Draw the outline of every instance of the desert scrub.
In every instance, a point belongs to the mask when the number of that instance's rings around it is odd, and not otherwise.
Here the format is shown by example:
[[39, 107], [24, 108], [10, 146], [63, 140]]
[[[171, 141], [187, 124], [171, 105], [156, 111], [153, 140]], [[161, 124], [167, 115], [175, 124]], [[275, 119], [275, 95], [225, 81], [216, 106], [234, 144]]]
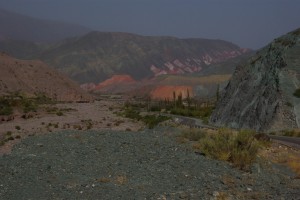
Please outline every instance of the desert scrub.
[[191, 141], [198, 141], [206, 136], [206, 134], [203, 130], [197, 129], [193, 128], [195, 129], [184, 130], [178, 137], [178, 141], [182, 141], [186, 140]]
[[204, 138], [200, 140], [197, 146], [204, 154], [211, 158], [230, 162], [236, 167], [243, 170], [249, 170], [250, 165], [255, 161], [256, 157], [259, 147], [259, 143], [254, 137], [255, 133], [251, 131], [243, 130], [238, 132], [234, 132], [228, 129], [219, 129], [218, 133], [212, 134], [207, 134]]
[[0, 115], [11, 115], [13, 113], [13, 109], [11, 104], [9, 100], [2, 97], [0, 97]]
[[141, 117], [141, 121], [143, 121], [148, 127], [150, 129], [154, 128], [155, 126], [162, 122], [170, 119], [170, 117], [160, 115], [156, 116], [158, 115], [148, 115]]
[[298, 129], [299, 130], [294, 129], [292, 130], [283, 130], [282, 133], [283, 136], [294, 137], [300, 137], [300, 130]]
[[298, 88], [298, 90], [297, 88], [293, 94], [295, 97], [300, 98], [300, 88]]
[[59, 111], [55, 114], [58, 116], [63, 116], [64, 115], [63, 112]]

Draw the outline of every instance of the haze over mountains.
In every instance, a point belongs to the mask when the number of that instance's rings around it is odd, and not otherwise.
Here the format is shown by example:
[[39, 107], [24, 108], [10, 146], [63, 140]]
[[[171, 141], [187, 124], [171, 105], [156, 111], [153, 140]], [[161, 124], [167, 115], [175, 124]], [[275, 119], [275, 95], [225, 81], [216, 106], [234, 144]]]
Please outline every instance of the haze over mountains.
[[0, 8], [0, 39], [9, 39], [25, 41], [37, 42], [41, 43], [58, 41], [66, 38], [67, 37], [82, 35], [92, 30], [83, 26], [66, 23], [55, 21], [39, 19], [24, 15], [4, 10]]
[[[32, 18], [12, 13], [6, 11], [2, 11], [2, 15], [6, 16], [6, 20], [2, 20], [3, 27], [6, 27], [2, 34], [6, 33], [6, 37], [0, 38], [0, 50], [22, 59], [39, 59], [68, 76], [72, 79], [81, 84], [86, 89], [109, 93], [121, 92], [123, 93], [143, 91], [150, 94], [154, 90], [161, 91], [155, 87], [165, 86], [192, 87], [196, 94], [207, 95], [211, 89], [212, 84], [215, 88], [219, 83], [225, 84], [228, 78], [221, 78], [222, 82], [217, 80], [213, 83], [197, 85], [204, 80], [195, 81], [194, 79], [188, 83], [181, 82], [186, 79], [182, 78], [181, 75], [190, 74], [208, 75], [215, 74], [226, 74], [226, 76], [232, 73], [235, 65], [233, 64], [250, 55], [252, 51], [248, 49], [244, 49], [230, 42], [219, 40], [193, 38], [189, 39], [181, 39], [174, 37], [144, 36], [128, 33], [106, 32], [100, 32], [94, 31], [84, 34], [86, 30], [76, 26], [72, 34], [79, 35], [74, 37], [65, 30], [74, 25], [67, 25], [63, 28], [52, 22]], [[51, 43], [40, 43], [40, 41], [47, 41], [52, 34], [53, 29], [59, 33], [65, 32], [68, 37], [57, 42], [58, 36], [54, 34], [52, 39], [56, 41]], [[167, 76], [161, 79], [152, 79], [162, 75], [178, 75], [170, 85]], [[15, 28], [27, 26], [24, 35], [28, 34], [34, 38], [27, 38], [17, 34], [24, 32]], [[134, 79], [128, 84], [126, 80]], [[11, 25], [14, 29], [8, 27], [11, 20]], [[40, 37], [33, 37], [38, 34]], [[23, 24], [18, 27], [18, 23]], [[104, 81], [108, 80], [109, 84]]]

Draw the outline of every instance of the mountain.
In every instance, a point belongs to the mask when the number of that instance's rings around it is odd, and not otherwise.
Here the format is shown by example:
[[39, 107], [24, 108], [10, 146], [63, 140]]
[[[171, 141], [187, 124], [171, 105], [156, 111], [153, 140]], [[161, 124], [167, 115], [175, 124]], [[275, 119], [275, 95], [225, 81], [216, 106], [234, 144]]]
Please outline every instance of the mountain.
[[16, 59], [4, 53], [0, 53], [0, 95], [6, 95], [11, 93], [20, 91], [30, 96], [34, 96], [38, 94], [44, 94], [48, 97], [60, 101], [89, 101], [93, 98], [80, 88], [77, 84], [65, 76], [50, 68], [45, 64], [40, 61], [36, 61], [22, 60]]
[[221, 126], [229, 126], [235, 128], [245, 128], [254, 129], [258, 131], [269, 131], [296, 128], [300, 126], [300, 93], [300, 65], [300, 28], [275, 40], [264, 48], [259, 51], [250, 59], [244, 64], [237, 67], [232, 78], [226, 87], [221, 99], [211, 117], [210, 121], [215, 124]]
[[86, 34], [91, 30], [82, 26], [66, 23], [55, 21], [39, 19], [1, 9], [0, 10], [0, 39], [5, 39], [3, 38], [9, 39], [25, 41], [39, 42], [52, 42], [61, 40], [68, 37], [72, 37]]
[[241, 48], [229, 42], [220, 40], [198, 39], [180, 39], [172, 37], [157, 37], [143, 36], [127, 33], [94, 32], [96, 31], [87, 34], [81, 37], [71, 38], [44, 50], [37, 57], [66, 74], [74, 80], [80, 83], [98, 83], [107, 79], [117, 74], [123, 74], [130, 75], [133, 79], [137, 80], [165, 74], [176, 74], [197, 73], [213, 64], [220, 63], [232, 58], [242, 55], [250, 51]]

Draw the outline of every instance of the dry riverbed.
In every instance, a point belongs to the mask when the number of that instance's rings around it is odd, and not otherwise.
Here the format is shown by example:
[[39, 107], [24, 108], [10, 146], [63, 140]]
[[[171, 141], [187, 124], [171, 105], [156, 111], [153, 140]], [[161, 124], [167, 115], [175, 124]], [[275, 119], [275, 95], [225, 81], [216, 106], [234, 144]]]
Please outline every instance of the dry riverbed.
[[62, 130], [106, 130], [129, 131], [136, 131], [143, 128], [143, 124], [117, 115], [116, 112], [119, 112], [122, 105], [111, 101], [101, 100], [103, 101], [96, 101], [92, 103], [70, 103], [50, 105], [44, 105], [44, 109], [40, 109], [37, 113], [31, 113], [32, 117], [25, 119], [20, 116], [16, 116], [14, 120], [6, 122], [0, 122], [0, 139], [9, 138], [13, 139], [6, 142], [4, 145], [0, 146], [0, 155], [5, 154], [10, 152], [12, 146], [29, 136], [37, 135], [54, 132]]

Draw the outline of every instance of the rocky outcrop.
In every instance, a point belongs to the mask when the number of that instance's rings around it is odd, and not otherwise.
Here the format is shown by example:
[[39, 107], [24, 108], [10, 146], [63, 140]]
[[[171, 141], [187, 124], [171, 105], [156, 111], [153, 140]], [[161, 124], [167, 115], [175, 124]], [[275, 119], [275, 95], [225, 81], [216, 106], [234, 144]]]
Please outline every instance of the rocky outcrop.
[[59, 73], [42, 62], [40, 61], [28, 61], [16, 59], [4, 53], [0, 53], [0, 96], [5, 95], [16, 92], [20, 92], [24, 93], [28, 96], [34, 96], [38, 94], [43, 94], [52, 99], [59, 101], [91, 101], [93, 98], [84, 91], [80, 89], [79, 85], [78, 85], [65, 76]]
[[210, 119], [211, 123], [221, 126], [228, 126], [234, 128], [245, 128], [254, 129], [258, 131], [268, 131], [300, 127], [300, 99], [293, 95], [294, 91], [300, 87], [300, 28], [275, 40], [270, 44], [256, 53], [251, 59], [237, 67], [232, 78], [226, 87], [218, 104]]

